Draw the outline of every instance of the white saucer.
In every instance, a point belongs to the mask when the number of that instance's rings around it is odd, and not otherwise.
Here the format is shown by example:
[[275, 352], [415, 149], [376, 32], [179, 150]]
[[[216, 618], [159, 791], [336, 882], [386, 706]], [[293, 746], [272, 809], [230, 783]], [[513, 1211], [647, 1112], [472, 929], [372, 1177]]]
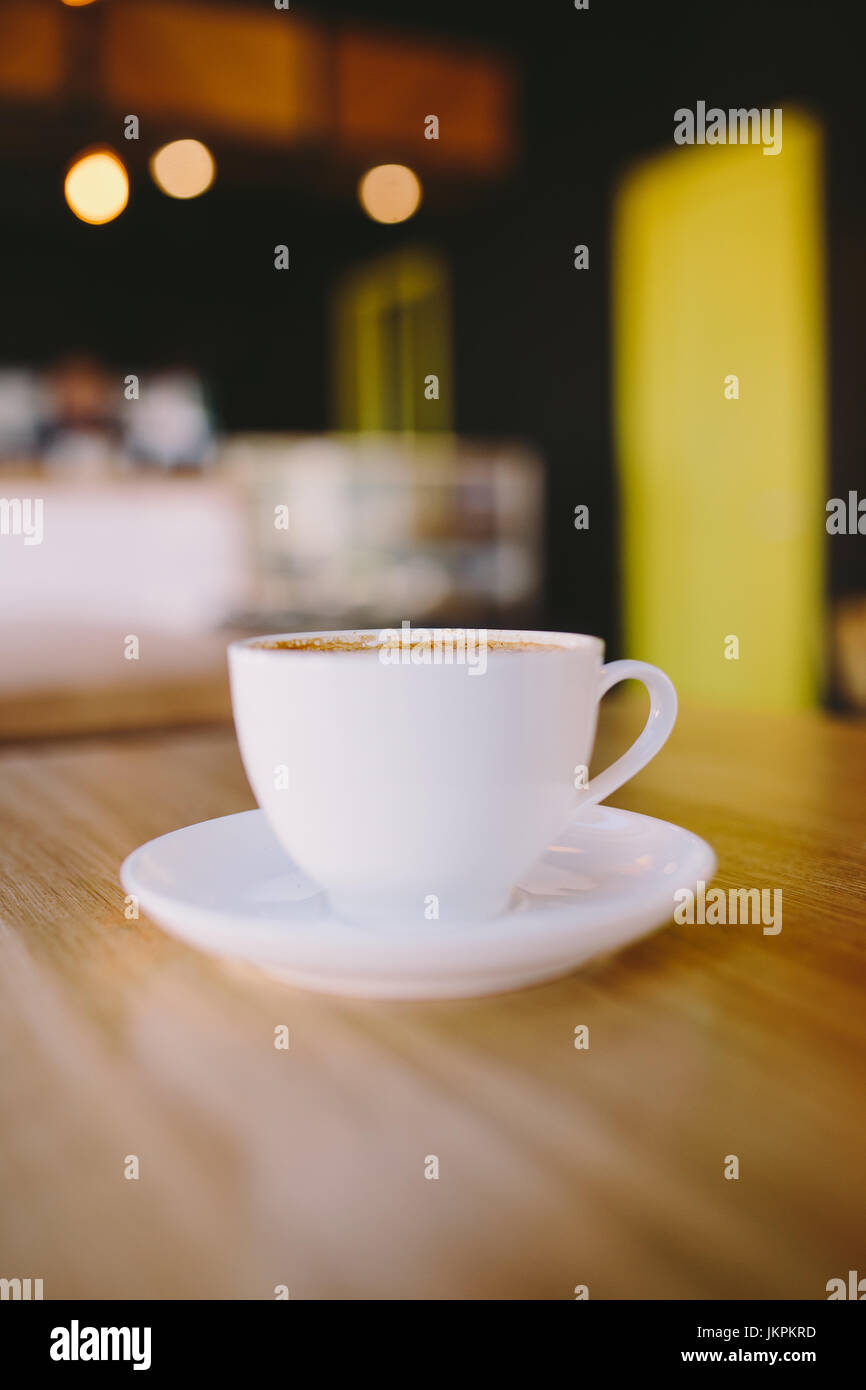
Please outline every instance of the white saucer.
[[610, 807], [595, 807], [576, 817], [515, 893], [510, 909], [502, 916], [453, 931], [438, 931], [436, 921], [416, 923], [404, 934], [348, 926], [331, 915], [327, 900], [289, 859], [273, 835], [262, 811], [250, 811], [200, 823], [154, 839], [135, 850], [121, 866], [121, 882], [147, 915], [168, 932], [206, 951], [252, 962], [299, 986], [329, 993], [378, 998], [417, 999], [482, 995], [505, 991], [564, 975], [598, 954], [621, 947], [672, 919], [675, 891], [712, 878], [717, 864], [711, 847], [695, 835], [672, 824]]

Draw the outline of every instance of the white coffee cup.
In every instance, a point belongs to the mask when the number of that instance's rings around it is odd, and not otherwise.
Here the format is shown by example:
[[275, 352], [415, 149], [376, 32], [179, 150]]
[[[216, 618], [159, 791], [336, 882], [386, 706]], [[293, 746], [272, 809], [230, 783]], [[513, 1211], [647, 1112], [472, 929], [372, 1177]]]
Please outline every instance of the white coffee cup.
[[[676, 719], [677, 701], [673, 684], [657, 667], [627, 659], [603, 665], [603, 642], [598, 637], [554, 632], [416, 629], [410, 635], [405, 631], [388, 635], [378, 630], [285, 634], [236, 642], [228, 650], [234, 716], [243, 763], [256, 799], [291, 858], [326, 891], [335, 912], [347, 920], [411, 930], [414, 925], [465, 923], [504, 911], [519, 880], [532, 867], [572, 815], [606, 798], [647, 764], [667, 740]], [[601, 698], [614, 684], [632, 677], [645, 683], [652, 703], [646, 726], [629, 751], [586, 784]], [[319, 650], [297, 644], [321, 643]]]

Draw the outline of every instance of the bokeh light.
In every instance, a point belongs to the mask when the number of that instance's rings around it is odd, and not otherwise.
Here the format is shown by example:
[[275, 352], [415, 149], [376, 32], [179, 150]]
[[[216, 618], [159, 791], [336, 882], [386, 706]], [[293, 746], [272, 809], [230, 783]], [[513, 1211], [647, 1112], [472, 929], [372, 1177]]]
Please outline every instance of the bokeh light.
[[150, 168], [153, 179], [164, 193], [176, 199], [189, 199], [204, 193], [211, 185], [215, 176], [216, 168], [214, 159], [207, 147], [197, 139], [181, 139], [169, 143], [159, 149], [150, 159]]
[[81, 7], [93, 3], [93, 0], [62, 0], [62, 3], [70, 7]]
[[362, 207], [373, 220], [390, 224], [403, 222], [413, 215], [421, 202], [421, 185], [415, 173], [406, 166], [398, 164], [386, 164], [371, 168], [361, 179], [358, 192]]
[[64, 182], [64, 193], [70, 209], [80, 220], [93, 225], [100, 225], [115, 219], [127, 205], [129, 193], [129, 182], [126, 170], [120, 158], [109, 148], [90, 151], [78, 157], [69, 169]]

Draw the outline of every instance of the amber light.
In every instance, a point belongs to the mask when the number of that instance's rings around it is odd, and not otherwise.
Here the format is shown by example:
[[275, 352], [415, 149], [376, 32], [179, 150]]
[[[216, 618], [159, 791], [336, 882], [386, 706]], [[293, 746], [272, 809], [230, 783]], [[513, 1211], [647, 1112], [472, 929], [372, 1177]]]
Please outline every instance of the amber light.
[[104, 148], [81, 154], [68, 170], [64, 184], [64, 194], [71, 211], [81, 220], [92, 225], [102, 225], [116, 218], [127, 205], [129, 193], [129, 180], [124, 164], [112, 150]]
[[180, 139], [164, 145], [150, 159], [150, 169], [153, 179], [163, 192], [176, 199], [189, 199], [201, 195], [210, 187], [214, 180], [216, 169], [214, 158], [208, 148], [197, 139]]
[[405, 221], [415, 213], [421, 201], [421, 185], [415, 173], [406, 166], [398, 164], [389, 164], [372, 167], [361, 179], [358, 192], [361, 204], [368, 216], [381, 223], [392, 224]]

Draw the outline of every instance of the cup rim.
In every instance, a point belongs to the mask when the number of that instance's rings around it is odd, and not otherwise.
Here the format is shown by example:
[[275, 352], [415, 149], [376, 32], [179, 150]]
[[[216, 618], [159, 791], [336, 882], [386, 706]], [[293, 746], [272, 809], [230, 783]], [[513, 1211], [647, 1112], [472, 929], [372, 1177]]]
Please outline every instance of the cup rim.
[[[388, 627], [285, 632], [257, 635], [236, 639], [228, 644], [228, 653], [252, 653], [256, 659], [302, 657], [308, 654], [309, 648], [274, 648], [261, 644], [285, 641], [313, 641], [318, 638], [355, 640], [370, 638], [361, 649], [321, 650], [318, 655], [323, 658], [363, 657], [368, 649], [374, 651], [381, 648], [383, 633], [401, 633], [401, 628]], [[515, 645], [537, 644], [537, 650], [522, 653], [528, 656], [571, 653], [592, 648], [603, 657], [605, 645], [603, 638], [589, 634], [548, 630], [456, 627], [427, 627], [419, 626], [410, 628], [410, 633], [484, 633], [487, 640]]]

